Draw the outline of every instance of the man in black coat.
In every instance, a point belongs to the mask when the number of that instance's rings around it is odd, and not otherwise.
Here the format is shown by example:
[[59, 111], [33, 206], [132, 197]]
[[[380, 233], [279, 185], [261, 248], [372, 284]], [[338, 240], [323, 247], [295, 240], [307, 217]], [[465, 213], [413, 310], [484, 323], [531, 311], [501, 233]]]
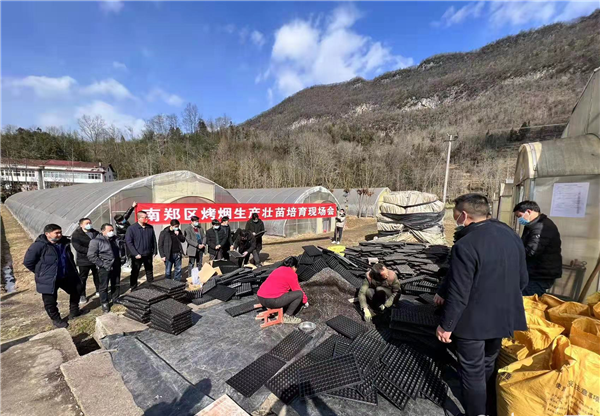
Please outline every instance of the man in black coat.
[[224, 231], [226, 238], [226, 240], [223, 244], [223, 255], [224, 259], [229, 260], [229, 252], [231, 248], [232, 242], [232, 236], [231, 229], [229, 224], [230, 218], [227, 216], [223, 216], [221, 219], [221, 227]]
[[217, 218], [212, 221], [212, 228], [206, 231], [206, 244], [205, 244], [208, 248], [209, 256], [210, 260], [219, 260], [223, 258], [223, 245], [227, 243], [228, 239], [225, 233], [225, 230], [221, 228], [221, 223]]
[[256, 242], [256, 247], [251, 253], [253, 257], [254, 262], [257, 267], [261, 266], [260, 261], [260, 253], [262, 250], [262, 237], [264, 233], [265, 229], [264, 223], [259, 217], [258, 213], [253, 213], [250, 220], [247, 221], [245, 228], [245, 230], [250, 231], [255, 238]]
[[83, 218], [79, 220], [79, 227], [73, 233], [71, 237], [71, 243], [77, 254], [76, 257], [76, 262], [79, 269], [79, 277], [82, 283], [81, 287], [82, 291], [80, 295], [80, 304], [84, 304], [87, 302], [86, 293], [86, 284], [90, 271], [92, 272], [97, 298], [99, 295], [99, 277], [97, 267], [89, 260], [87, 255], [90, 241], [96, 237], [99, 233], [92, 226], [91, 220], [88, 218]]
[[114, 229], [117, 239], [116, 241], [119, 246], [120, 250], [120, 259], [122, 264], [128, 263], [125, 265], [130, 268], [130, 263], [128, 253], [127, 246], [125, 242], [125, 237], [127, 229], [132, 225], [128, 220], [133, 213], [138, 203], [134, 201], [129, 209], [123, 214], [118, 214], [113, 217], [115, 226]]
[[154, 281], [153, 274], [153, 256], [157, 254], [157, 245], [155, 233], [153, 227], [148, 222], [148, 217], [146, 211], [139, 211], [137, 214], [137, 222], [129, 227], [126, 233], [125, 240], [132, 259], [132, 269], [130, 277], [130, 286], [131, 290], [136, 289], [138, 284], [138, 276], [143, 263], [146, 275], [146, 281], [150, 283]]
[[529, 283], [523, 291], [523, 296], [531, 296], [535, 294], [542, 295], [553, 286], [555, 280], [562, 277], [561, 239], [559, 231], [554, 222], [541, 212], [539, 205], [533, 201], [523, 201], [515, 206], [513, 211], [519, 223], [523, 227], [522, 240], [525, 248], [529, 278]]
[[172, 272], [174, 267], [174, 280], [179, 281], [181, 280], [182, 272], [182, 264], [183, 248], [182, 243], [186, 242], [186, 239], [183, 233], [180, 229], [180, 223], [177, 219], [172, 219], [169, 226], [163, 229], [159, 235], [158, 248], [159, 253], [162, 260], [165, 264], [165, 279], [172, 279]]
[[233, 251], [239, 252], [242, 256], [238, 258], [238, 265], [241, 267], [248, 262], [251, 253], [255, 252], [256, 244], [256, 240], [254, 236], [251, 232], [246, 230], [238, 229], [235, 234], [235, 239], [233, 245]]
[[41, 293], [45, 310], [56, 328], [67, 328], [69, 323], [61, 319], [57, 304], [58, 288], [62, 289], [70, 295], [69, 304], [69, 318], [74, 318], [80, 314], [78, 302], [81, 291], [81, 284], [71, 249], [69, 239], [63, 236], [61, 226], [54, 224], [47, 224], [44, 229], [44, 233], [38, 236], [35, 242], [30, 246], [25, 255], [23, 264], [29, 270], [35, 274], [36, 290]]
[[[88, 258], [98, 267], [99, 273], [99, 279], [100, 299], [103, 312], [106, 313], [110, 312], [111, 301], [114, 303], [119, 295], [121, 267], [119, 247], [116, 242], [116, 238], [113, 225], [106, 223], [102, 225], [101, 230], [97, 237], [90, 242], [88, 252]], [[109, 299], [108, 289], [110, 283], [111, 289], [111, 296]]]
[[468, 194], [455, 199], [454, 218], [459, 226], [466, 226], [459, 233], [457, 242], [452, 248], [449, 272], [434, 299], [438, 305], [443, 305], [442, 315], [436, 334], [440, 341], [446, 343], [454, 342], [459, 364], [466, 416], [496, 415], [495, 388], [495, 362], [499, 352], [502, 338], [512, 337], [515, 330], [527, 330], [523, 301], [521, 293], [528, 281], [525, 251], [519, 237], [510, 227], [496, 220], [486, 219], [490, 208], [486, 197], [476, 194]]

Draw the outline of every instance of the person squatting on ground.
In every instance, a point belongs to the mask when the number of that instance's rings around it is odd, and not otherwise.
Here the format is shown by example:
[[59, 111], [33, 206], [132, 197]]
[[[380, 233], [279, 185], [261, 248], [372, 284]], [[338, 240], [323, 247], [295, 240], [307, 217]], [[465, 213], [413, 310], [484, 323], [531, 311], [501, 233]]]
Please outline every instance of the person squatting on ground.
[[238, 252], [242, 255], [238, 259], [238, 264], [241, 268], [243, 265], [248, 263], [249, 259], [251, 253], [255, 252], [256, 240], [254, 236], [251, 232], [246, 230], [238, 229], [236, 232], [236, 237], [233, 246], [233, 250]]
[[257, 293], [257, 296], [262, 306], [267, 308], [274, 309], [285, 308], [283, 323], [298, 324], [303, 321], [295, 316], [300, 310], [302, 305], [308, 306], [307, 296], [300, 287], [296, 272], [299, 263], [297, 257], [289, 257], [284, 260], [282, 265], [273, 271], [261, 285]]
[[523, 201], [515, 206], [513, 211], [519, 224], [523, 226], [522, 241], [525, 247], [529, 283], [523, 291], [523, 296], [531, 296], [535, 294], [542, 295], [553, 286], [555, 280], [562, 277], [561, 237], [558, 229], [552, 220], [542, 213], [538, 204], [533, 201]]
[[137, 202], [134, 201], [129, 209], [123, 214], [118, 214], [113, 217], [115, 225], [114, 230], [116, 234], [117, 240], [120, 250], [121, 264], [124, 264], [126, 268], [131, 266], [129, 255], [125, 241], [125, 237], [127, 229], [131, 226], [130, 222], [128, 221], [134, 211], [135, 207], [137, 206]]
[[368, 271], [358, 294], [359, 303], [365, 319], [369, 323], [374, 315], [369, 307], [369, 303], [375, 312], [383, 312], [386, 308], [390, 308], [398, 298], [401, 292], [401, 286], [396, 273], [388, 269], [383, 265], [378, 263], [373, 265], [370, 271]]
[[172, 272], [174, 267], [174, 280], [179, 281], [181, 280], [182, 272], [182, 262], [183, 248], [182, 243], [186, 242], [186, 239], [180, 229], [180, 220], [172, 219], [169, 226], [163, 229], [159, 236], [158, 249], [161, 259], [165, 264], [165, 279], [172, 279]]
[[132, 269], [130, 277], [130, 290], [137, 288], [139, 274], [142, 264], [145, 270], [147, 283], [153, 282], [153, 256], [157, 254], [157, 246], [155, 234], [153, 227], [148, 222], [147, 212], [140, 210], [137, 214], [137, 223], [130, 226], [127, 230], [125, 240], [131, 256], [132, 264]]
[[99, 279], [97, 267], [87, 258], [88, 249], [90, 241], [96, 237], [99, 233], [92, 226], [91, 220], [88, 218], [83, 218], [79, 220], [79, 226], [73, 233], [71, 237], [71, 243], [77, 254], [76, 257], [76, 262], [79, 269], [79, 277], [82, 283], [81, 285], [80, 304], [84, 304], [87, 302], [86, 293], [86, 284], [90, 271], [92, 273], [94, 285], [95, 285], [96, 297], [99, 296]]
[[451, 251], [449, 271], [433, 300], [439, 306], [443, 306], [440, 323], [436, 331], [437, 338], [442, 342], [455, 344], [463, 393], [464, 405], [467, 416], [496, 415], [495, 374], [495, 364], [501, 345], [502, 338], [511, 338], [515, 330], [527, 330], [527, 326], [521, 292], [527, 286], [528, 278], [524, 247], [517, 234], [508, 226], [496, 220], [488, 219], [489, 205], [487, 198], [477, 194], [467, 194], [456, 199], [453, 214], [457, 225], [465, 227], [457, 234], [457, 240]]
[[[99, 275], [99, 293], [103, 312], [106, 313], [110, 312], [111, 303], [115, 302], [119, 295], [121, 269], [120, 252], [113, 226], [108, 223], [104, 223], [101, 228], [101, 232], [90, 242], [88, 250], [88, 259], [98, 267]], [[108, 293], [109, 283], [110, 285], [110, 298]]]
[[338, 214], [335, 219], [334, 236], [332, 242], [335, 244], [339, 244], [341, 243], [343, 231], [345, 227], [346, 219], [345, 209], [339, 209]]
[[195, 266], [199, 268], [202, 266], [202, 259], [205, 248], [205, 234], [199, 223], [199, 217], [193, 215], [190, 219], [190, 224], [185, 226], [183, 229], [184, 236], [187, 243], [186, 253], [188, 257], [188, 275], [190, 278], [192, 274], [192, 270]]
[[69, 302], [69, 319], [74, 318], [80, 314], [78, 301], [81, 291], [81, 283], [70, 247], [70, 242], [68, 238], [62, 235], [61, 227], [55, 224], [47, 224], [42, 232], [28, 249], [25, 255], [23, 263], [26, 268], [35, 274], [36, 290], [41, 294], [44, 307], [54, 326], [58, 328], [67, 328], [69, 323], [61, 319], [57, 303], [58, 289], [62, 289], [70, 295]]
[[260, 257], [260, 253], [262, 250], [262, 240], [265, 229], [264, 223], [259, 217], [258, 213], [253, 213], [250, 219], [246, 223], [245, 230], [250, 231], [255, 238], [256, 242], [255, 249], [250, 252], [252, 254], [254, 263], [257, 267], [261, 267]]
[[225, 230], [221, 228], [221, 222], [217, 219], [212, 219], [212, 228], [206, 231], [206, 244], [208, 248], [209, 256], [209, 260], [219, 260], [223, 258], [223, 244], [227, 243], [227, 238], [225, 234]]

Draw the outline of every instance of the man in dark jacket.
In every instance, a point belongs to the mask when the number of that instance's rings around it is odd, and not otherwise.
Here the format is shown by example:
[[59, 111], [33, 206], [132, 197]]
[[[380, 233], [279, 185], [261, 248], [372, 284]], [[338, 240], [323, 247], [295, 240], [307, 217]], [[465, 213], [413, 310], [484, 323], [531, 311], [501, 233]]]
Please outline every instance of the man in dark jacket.
[[90, 271], [92, 272], [97, 298], [99, 295], [99, 277], [97, 267], [87, 258], [88, 249], [90, 241], [96, 237], [98, 233], [92, 226], [90, 218], [83, 218], [79, 220], [79, 227], [73, 233], [71, 237], [71, 243], [77, 254], [76, 257], [76, 262], [79, 268], [79, 277], [82, 283], [82, 292], [80, 295], [80, 304], [84, 304], [87, 302], [86, 293], [86, 284]]
[[196, 265], [199, 269], [202, 265], [202, 259], [205, 248], [205, 234], [199, 222], [199, 217], [192, 215], [190, 224], [184, 227], [183, 233], [187, 243], [187, 247], [186, 252], [189, 260], [188, 267], [188, 276], [192, 276], [192, 270]]
[[529, 283], [523, 291], [523, 296], [531, 296], [535, 294], [542, 295], [553, 286], [555, 280], [562, 277], [561, 239], [559, 231], [554, 222], [541, 212], [539, 205], [533, 201], [523, 201], [515, 206], [513, 211], [519, 223], [523, 227], [522, 240], [525, 248], [529, 278]]
[[238, 263], [240, 267], [249, 261], [250, 254], [254, 252], [256, 247], [256, 240], [254, 236], [250, 231], [244, 230], [239, 229], [236, 233], [236, 238], [233, 244], [233, 251], [239, 252], [242, 256], [238, 258]]
[[126, 267], [130, 267], [130, 263], [128, 253], [127, 246], [125, 242], [125, 238], [126, 232], [130, 225], [129, 219], [138, 203], [134, 201], [129, 209], [123, 214], [118, 214], [114, 216], [115, 229], [114, 230], [116, 234], [117, 240], [120, 250], [121, 264], [126, 264]]
[[486, 219], [490, 208], [486, 197], [476, 194], [468, 194], [455, 199], [454, 218], [458, 225], [466, 226], [459, 232], [458, 240], [452, 249], [449, 271], [435, 298], [436, 303], [443, 306], [441, 320], [436, 332], [438, 339], [445, 343], [455, 342], [459, 366], [466, 416], [484, 415], [495, 415], [495, 362], [499, 352], [502, 338], [512, 337], [515, 330], [526, 330], [527, 326], [521, 292], [528, 282], [525, 252], [522, 243], [514, 231], [499, 221]]
[[173, 266], [175, 271], [174, 280], [179, 281], [181, 280], [182, 257], [183, 251], [182, 243], [186, 242], [186, 239], [180, 229], [180, 222], [174, 218], [170, 222], [170, 226], [163, 229], [159, 235], [158, 248], [160, 256], [163, 262], [165, 262], [165, 279], [171, 279]]
[[223, 258], [223, 244], [226, 244], [227, 238], [225, 232], [221, 227], [221, 223], [218, 219], [212, 220], [212, 228], [206, 231], [206, 245], [208, 246], [208, 250], [210, 258], [210, 260], [219, 260]]
[[68, 323], [61, 319], [57, 304], [58, 288], [62, 289], [70, 295], [69, 306], [70, 311], [69, 318], [74, 318], [80, 314], [78, 302], [81, 291], [81, 284], [71, 249], [69, 240], [62, 235], [61, 227], [55, 224], [47, 224], [44, 229], [44, 233], [37, 237], [36, 241], [30, 246], [25, 255], [23, 264], [29, 270], [35, 274], [36, 290], [41, 293], [45, 310], [56, 328], [68, 328]]
[[[102, 225], [100, 234], [90, 242], [88, 250], [88, 259], [98, 267], [99, 273], [99, 279], [100, 299], [103, 312], [106, 313], [110, 312], [110, 300], [114, 301], [118, 297], [119, 293], [121, 265], [119, 248], [117, 244], [114, 229], [111, 224], [106, 223]], [[111, 296], [109, 299], [108, 290], [109, 282], [111, 287]]]
[[157, 254], [157, 245], [155, 233], [153, 227], [148, 222], [148, 217], [146, 211], [139, 211], [137, 214], [137, 222], [129, 227], [126, 233], [125, 240], [132, 259], [132, 269], [130, 277], [130, 286], [131, 290], [137, 289], [139, 273], [142, 265], [143, 264], [145, 270], [147, 282], [153, 282], [153, 256]]
[[256, 245], [255, 249], [251, 252], [255, 264], [258, 268], [260, 265], [260, 253], [262, 250], [262, 237], [264, 233], [265, 229], [264, 223], [259, 217], [258, 213], [253, 213], [250, 220], [247, 221], [245, 228], [246, 230], [251, 232], [253, 236], [255, 236], [256, 241]]
[[226, 241], [223, 244], [223, 257], [227, 260], [229, 260], [229, 252], [231, 248], [232, 242], [232, 236], [231, 229], [229, 223], [230, 220], [228, 216], [223, 216], [221, 219], [221, 227], [224, 231], [226, 237]]

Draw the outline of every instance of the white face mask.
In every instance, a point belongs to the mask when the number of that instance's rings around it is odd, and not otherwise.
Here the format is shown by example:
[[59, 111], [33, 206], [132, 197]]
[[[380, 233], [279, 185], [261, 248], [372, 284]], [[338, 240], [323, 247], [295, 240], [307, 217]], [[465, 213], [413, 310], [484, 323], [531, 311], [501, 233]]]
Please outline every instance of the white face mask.
[[107, 233], [107, 237], [110, 238], [114, 237], [115, 234], [114, 231], [110, 231]]
[[462, 227], [464, 228], [465, 227], [466, 215], [465, 217], [465, 221], [464, 221], [461, 223], [459, 223], [460, 218], [462, 217], [463, 213], [461, 213], [456, 221], [457, 228], [458, 227]]
[[195, 227], [198, 227], [199, 223], [198, 222], [194, 222], [191, 224]]
[[212, 227], [215, 228], [213, 229], [217, 230], [221, 227], [216, 225]]

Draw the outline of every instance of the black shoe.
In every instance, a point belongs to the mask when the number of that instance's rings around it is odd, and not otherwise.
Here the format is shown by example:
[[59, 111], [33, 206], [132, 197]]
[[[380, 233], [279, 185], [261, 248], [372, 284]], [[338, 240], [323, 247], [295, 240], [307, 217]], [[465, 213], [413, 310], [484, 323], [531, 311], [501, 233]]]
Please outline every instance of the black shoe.
[[81, 315], [81, 311], [78, 309], [76, 310], [74, 310], [70, 311], [68, 318], [71, 319], [73, 319]]
[[61, 319], [62, 320], [54, 320], [52, 321], [55, 328], [66, 328], [69, 326], [68, 323]]
[[107, 303], [103, 304], [102, 305], [102, 309], [103, 313], [107, 313], [110, 312], [110, 305]]
[[138, 284], [134, 285], [130, 287], [130, 291], [133, 291], [137, 289], [138, 285], [136, 285]]

